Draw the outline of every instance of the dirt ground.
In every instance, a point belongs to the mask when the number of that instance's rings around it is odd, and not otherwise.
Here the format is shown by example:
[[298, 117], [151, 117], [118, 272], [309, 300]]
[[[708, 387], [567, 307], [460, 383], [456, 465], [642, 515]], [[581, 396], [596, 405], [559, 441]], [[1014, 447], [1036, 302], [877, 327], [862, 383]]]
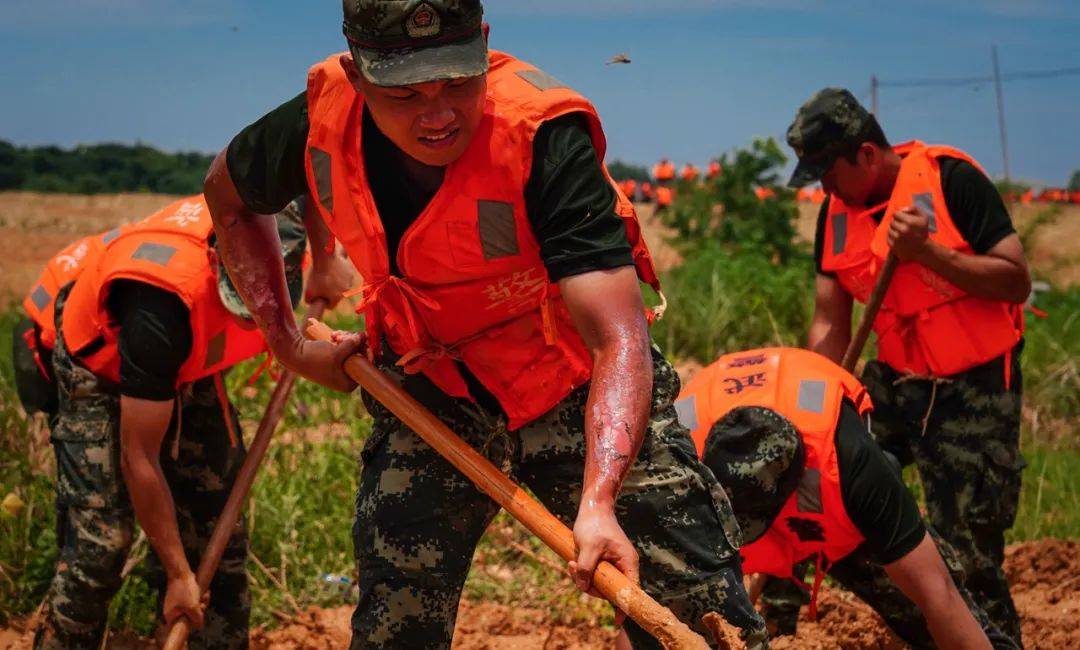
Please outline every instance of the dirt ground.
[[[1010, 546], [1006, 552], [1006, 570], [1022, 621], [1025, 648], [1032, 650], [1061, 650], [1080, 647], [1080, 626], [1076, 625], [1080, 611], [1080, 541], [1047, 539]], [[456, 650], [572, 650], [613, 647], [615, 632], [608, 629], [557, 624], [546, 612], [462, 601], [453, 646]], [[796, 636], [774, 639], [773, 650], [863, 649], [892, 650], [904, 647], [868, 607], [849, 593], [825, 586], [820, 596], [818, 621], [809, 621], [805, 611]], [[328, 609], [309, 609], [304, 615], [271, 630], [257, 629], [252, 632], [252, 647], [258, 650], [330, 650], [348, 645], [351, 606]], [[0, 650], [28, 650], [31, 636], [23, 628], [0, 628]], [[107, 647], [122, 650], [141, 650], [153, 647], [148, 641], [124, 637], [112, 638]]]

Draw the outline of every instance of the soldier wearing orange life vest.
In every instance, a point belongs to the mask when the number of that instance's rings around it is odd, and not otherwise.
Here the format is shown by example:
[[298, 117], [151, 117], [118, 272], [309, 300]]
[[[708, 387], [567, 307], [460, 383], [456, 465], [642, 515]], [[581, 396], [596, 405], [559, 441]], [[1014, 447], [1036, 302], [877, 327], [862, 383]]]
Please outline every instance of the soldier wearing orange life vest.
[[681, 180], [688, 183], [695, 183], [700, 175], [699, 169], [692, 163], [688, 162], [683, 167], [680, 172], [680, 176]]
[[[310, 69], [306, 91], [242, 131], [212, 165], [205, 191], [222, 239], [225, 262], [246, 269], [239, 287], [283, 364], [342, 391], [354, 388], [340, 364], [363, 346], [387, 374], [461, 436], [528, 485], [555, 514], [573, 526], [578, 553], [570, 568], [580, 589], [589, 590], [598, 559], [614, 562], [699, 631], [701, 614], [716, 609], [742, 629], [750, 648], [766, 647], [763, 623], [751, 607], [738, 575], [737, 533], [723, 492], [696, 458], [672, 408], [678, 377], [649, 340], [639, 280], [659, 287], [633, 208], [603, 167], [605, 140], [598, 114], [589, 101], [538, 67], [488, 48], [478, 0], [415, 0], [396, 2], [344, 2], [348, 54], [334, 55]], [[383, 406], [364, 396], [374, 421], [359, 481], [353, 539], [360, 580], [360, 599], [352, 621], [352, 647], [450, 647], [460, 595], [477, 542], [498, 508]], [[264, 214], [309, 189], [326, 224], [360, 271], [366, 336], [331, 343], [303, 341], [286, 303]], [[629, 626], [638, 644], [655, 643], [639, 628]]]
[[660, 160], [653, 168], [653, 177], [659, 187], [664, 187], [671, 185], [674, 181], [676, 177], [676, 166], [666, 157]]
[[[225, 394], [222, 375], [231, 365], [266, 351], [265, 343], [216, 258], [212, 223], [201, 195], [182, 199], [143, 220], [73, 244], [51, 260], [26, 302], [40, 359], [51, 351], [51, 372], [45, 378], [58, 403], [51, 434], [57, 462], [57, 524], [60, 559], [46, 598], [45, 616], [35, 638], [35, 648], [100, 648], [110, 600], [119, 587], [136, 519], [148, 535], [153, 551], [154, 578], [166, 622], [183, 613], [199, 628], [191, 636], [190, 647], [246, 648], [249, 601], [244, 563], [248, 546], [243, 525], [233, 532], [207, 602], [202, 604], [189, 559], [198, 560], [245, 454], [235, 413]], [[305, 241], [298, 208], [290, 207], [279, 223], [290, 288], [299, 297]]]
[[953, 578], [963, 582], [962, 568], [946, 544], [940, 553], [895, 465], [881, 451], [869, 434], [867, 423], [872, 406], [863, 385], [836, 364], [815, 352], [792, 348], [766, 348], [725, 355], [692, 377], [675, 403], [681, 422], [689, 428], [698, 452], [728, 492], [745, 538], [741, 551], [744, 571], [791, 579], [793, 566], [808, 559], [816, 564], [811, 611], [812, 617], [818, 586], [826, 573], [871, 605], [897, 635], [916, 648], [1018, 647], [997, 628], [962, 587], [958, 590]]
[[976, 161], [956, 148], [913, 142], [891, 147], [877, 121], [846, 90], [824, 89], [802, 106], [786, 137], [800, 158], [790, 185], [801, 186], [819, 179], [829, 196], [822, 206], [815, 243], [817, 298], [809, 340], [810, 348], [838, 361], [850, 339], [852, 302], [866, 300], [888, 252], [901, 260], [874, 326], [877, 337], [877, 359], [868, 363], [861, 377], [876, 405], [872, 431], [883, 447], [905, 464], [916, 462], [924, 485], [930, 522], [955, 548], [966, 565], [967, 588], [998, 625], [1019, 643], [1021, 629], [1002, 569], [1005, 533], [1015, 519], [1023, 460], [1019, 451], [1021, 384], [1019, 356], [1023, 346], [1022, 305], [1031, 288], [1022, 246], [999, 194]]
[[712, 159], [709, 163], [706, 174], [706, 180], [712, 180], [719, 176], [722, 172], [722, 167], [720, 161], [716, 159]]

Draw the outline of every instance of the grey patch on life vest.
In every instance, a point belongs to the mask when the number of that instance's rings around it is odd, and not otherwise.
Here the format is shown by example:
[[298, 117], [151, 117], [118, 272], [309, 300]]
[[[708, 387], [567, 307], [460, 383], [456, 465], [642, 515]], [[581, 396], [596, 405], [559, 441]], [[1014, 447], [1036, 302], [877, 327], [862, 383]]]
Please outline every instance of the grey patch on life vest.
[[823, 509], [821, 495], [821, 479], [819, 470], [808, 468], [804, 472], [797, 489], [797, 508], [799, 512], [806, 513], [823, 513]]
[[545, 91], [558, 88], [568, 88], [568, 86], [553, 76], [539, 69], [517, 71], [517, 75], [541, 91]]
[[109, 231], [103, 235], [103, 243], [108, 244], [117, 238], [121, 233], [121, 228], [116, 228]]
[[177, 249], [173, 247], [161, 244], [150, 242], [146, 242], [139, 245], [130, 258], [137, 260], [143, 260], [166, 266], [174, 255]]
[[477, 207], [480, 239], [485, 260], [489, 260], [516, 255], [519, 253], [513, 205], [505, 202], [486, 200], [478, 200]]
[[206, 356], [204, 365], [204, 369], [209, 368], [221, 362], [224, 358], [225, 351], [226, 333], [224, 329], [216, 335], [208, 342]]
[[31, 294], [31, 300], [38, 310], [44, 310], [48, 305], [52, 299], [52, 297], [48, 292], [43, 285], [39, 285]]
[[821, 380], [800, 380], [797, 399], [797, 407], [801, 410], [809, 411], [815, 413], [822, 413], [824, 409], [824, 405], [826, 382]]
[[847, 213], [839, 213], [832, 216], [833, 238], [833, 254], [838, 255], [844, 252], [846, 246], [847, 224]]
[[319, 201], [326, 211], [332, 213], [333, 209], [332, 166], [332, 159], [330, 154], [315, 147], [310, 147], [309, 152]]
[[933, 233], [937, 233], [936, 213], [933, 204], [933, 194], [928, 192], [913, 195], [913, 202], [915, 206], [919, 208], [929, 216], [929, 231]]
[[674, 405], [679, 423], [691, 431], [698, 429], [698, 423], [696, 409], [696, 395], [690, 395], [690, 396], [676, 400]]

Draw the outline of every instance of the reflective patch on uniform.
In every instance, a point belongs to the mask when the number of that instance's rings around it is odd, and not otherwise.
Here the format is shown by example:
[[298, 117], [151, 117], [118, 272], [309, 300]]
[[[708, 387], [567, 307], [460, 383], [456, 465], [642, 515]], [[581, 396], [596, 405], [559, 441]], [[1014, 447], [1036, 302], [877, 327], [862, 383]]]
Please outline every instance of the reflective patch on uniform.
[[53, 298], [48, 292], [43, 285], [38, 285], [32, 293], [30, 297], [32, 302], [39, 311], [45, 309]]
[[104, 244], [109, 244], [118, 237], [121, 233], [121, 228], [116, 228], [105, 233], [102, 240]]
[[490, 260], [519, 254], [514, 213], [512, 204], [498, 201], [479, 200], [477, 206], [480, 239], [485, 260]]
[[205, 370], [219, 363], [224, 359], [226, 332], [223, 330], [211, 339], [207, 345], [206, 359], [204, 365]]
[[832, 216], [833, 240], [833, 255], [839, 255], [843, 253], [846, 246], [847, 224], [847, 213], [839, 213]]
[[697, 430], [698, 424], [696, 410], [696, 395], [691, 395], [687, 397], [679, 399], [673, 403], [676, 411], [678, 420], [680, 423], [691, 431]]
[[797, 407], [801, 410], [809, 411], [815, 413], [822, 413], [824, 409], [824, 405], [826, 382], [821, 380], [801, 380], [799, 384], [797, 403]]
[[929, 216], [929, 223], [928, 227], [930, 232], [937, 232], [936, 215], [933, 204], [933, 194], [928, 192], [913, 195], [913, 202], [915, 206], [919, 208]]
[[332, 166], [332, 159], [329, 153], [315, 147], [310, 147], [309, 152], [319, 201], [325, 210], [332, 213], [333, 209]]
[[532, 69], [520, 71], [516, 73], [519, 77], [526, 81], [541, 91], [545, 91], [558, 88], [568, 88], [568, 86], [553, 76], [539, 69]]
[[176, 252], [176, 248], [151, 242], [146, 242], [139, 245], [139, 246], [132, 255], [132, 259], [137, 260], [143, 260], [158, 264], [162, 266], [166, 266]]
[[823, 513], [820, 482], [821, 482], [819, 469], [808, 468], [804, 472], [797, 489], [797, 508], [799, 512], [808, 513]]

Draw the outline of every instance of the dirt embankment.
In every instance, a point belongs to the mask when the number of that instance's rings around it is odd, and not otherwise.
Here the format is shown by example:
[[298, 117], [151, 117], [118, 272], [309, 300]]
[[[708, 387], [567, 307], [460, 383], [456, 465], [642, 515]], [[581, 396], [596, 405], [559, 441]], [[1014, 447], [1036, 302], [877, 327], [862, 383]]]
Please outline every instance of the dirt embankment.
[[[1022, 622], [1025, 647], [1031, 650], [1065, 650], [1080, 647], [1080, 540], [1046, 539], [1009, 546], [1005, 566]], [[453, 646], [456, 650], [504, 649], [567, 650], [613, 647], [615, 631], [597, 627], [559, 625], [544, 611], [462, 601]], [[903, 647], [871, 610], [851, 594], [825, 586], [820, 597], [818, 621], [802, 620], [796, 637], [776, 638], [771, 646], [776, 650], [862, 649], [891, 650]], [[329, 650], [348, 646], [351, 607], [345, 606], [331, 609], [310, 609], [304, 616], [270, 630], [256, 629], [252, 634], [252, 647], [261, 650]], [[0, 629], [0, 649], [25, 650], [30, 647], [30, 633], [22, 626]], [[126, 650], [154, 647], [148, 641], [122, 636], [110, 640], [108, 647]]]

